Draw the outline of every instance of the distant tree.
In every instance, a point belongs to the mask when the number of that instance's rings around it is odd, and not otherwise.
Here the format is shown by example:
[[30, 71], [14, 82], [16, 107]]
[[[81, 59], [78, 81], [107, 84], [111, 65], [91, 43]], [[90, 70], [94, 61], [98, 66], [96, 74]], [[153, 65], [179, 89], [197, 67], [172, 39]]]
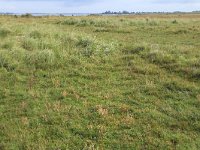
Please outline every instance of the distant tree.
[[32, 14], [28, 13], [21, 15], [21, 17], [28, 18], [32, 17]]
[[122, 14], [131, 14], [127, 11], [123, 11]]

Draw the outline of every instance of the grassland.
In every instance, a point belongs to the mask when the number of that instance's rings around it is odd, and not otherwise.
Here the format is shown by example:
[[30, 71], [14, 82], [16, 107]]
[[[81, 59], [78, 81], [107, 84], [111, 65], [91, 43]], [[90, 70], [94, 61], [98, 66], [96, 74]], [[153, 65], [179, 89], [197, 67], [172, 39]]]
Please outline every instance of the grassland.
[[30, 17], [0, 16], [0, 150], [18, 149], [22, 150], [41, 149], [90, 149], [143, 149], [196, 150], [200, 149], [200, 29], [200, 15], [155, 15], [100, 17], [102, 16], [74, 17]]

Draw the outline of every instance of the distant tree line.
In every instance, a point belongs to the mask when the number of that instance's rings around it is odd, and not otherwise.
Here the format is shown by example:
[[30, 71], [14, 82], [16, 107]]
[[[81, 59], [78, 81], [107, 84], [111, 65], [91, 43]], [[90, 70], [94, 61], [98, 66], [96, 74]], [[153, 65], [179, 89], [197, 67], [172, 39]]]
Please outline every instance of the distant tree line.
[[200, 11], [185, 12], [180, 11], [168, 12], [136, 12], [122, 11], [117, 11], [119, 12], [113, 11], [108, 11], [101, 13], [104, 14], [118, 14], [116, 15], [125, 14], [178, 14], [183, 13], [181, 14], [188, 13], [200, 13]]
[[114, 12], [110, 11], [107, 11], [102, 13], [103, 14], [135, 14], [135, 12], [123, 11]]

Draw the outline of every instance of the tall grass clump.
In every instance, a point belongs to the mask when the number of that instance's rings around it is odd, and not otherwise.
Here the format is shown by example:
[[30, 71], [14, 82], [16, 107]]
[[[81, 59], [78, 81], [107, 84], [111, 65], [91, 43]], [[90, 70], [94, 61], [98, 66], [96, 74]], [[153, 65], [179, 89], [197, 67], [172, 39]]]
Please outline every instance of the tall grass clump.
[[3, 51], [2, 49], [0, 52], [0, 66], [3, 67], [7, 67], [9, 64], [10, 58], [8, 52], [5, 52], [5, 50]]
[[24, 39], [21, 43], [21, 47], [29, 51], [38, 50], [51, 49], [55, 49], [59, 48], [59, 43], [55, 41], [57, 40], [53, 39], [37, 39], [31, 38], [28, 38]]
[[66, 20], [58, 22], [59, 24], [68, 25], [84, 26], [92, 26], [99, 27], [103, 27], [111, 25], [111, 22], [109, 20], [97, 19], [93, 20], [89, 19], [75, 19], [69, 18], [71, 19], [66, 19]]
[[81, 36], [78, 38], [77, 45], [78, 46], [80, 46], [86, 48], [84, 47], [89, 47], [90, 46], [94, 43], [94, 39], [90, 37], [87, 37]]
[[11, 30], [4, 28], [0, 28], [0, 37], [3, 38], [7, 37], [11, 32]]
[[178, 24], [178, 21], [177, 20], [173, 20], [172, 23], [173, 24]]
[[38, 39], [42, 38], [43, 35], [38, 31], [36, 30], [34, 31], [32, 31], [29, 36], [32, 38], [37, 39], [38, 37]]
[[4, 43], [4, 44], [0, 47], [4, 49], [11, 50], [13, 48], [14, 44], [14, 42], [10, 41], [8, 41]]
[[93, 38], [91, 37], [86, 37], [88, 36], [85, 37], [81, 36], [83, 37], [79, 37], [77, 42], [77, 46], [80, 47], [81, 54], [88, 57], [93, 56], [99, 56], [111, 54], [113, 51], [117, 49], [117, 43], [115, 42], [109, 42], [108, 44], [108, 42], [97, 40], [94, 36]]
[[126, 47], [122, 50], [122, 52], [127, 55], [135, 54], [139, 54], [143, 52], [148, 50], [149, 48], [147, 46], [143, 45], [136, 45], [132, 46]]
[[[8, 71], [13, 71], [17, 68], [21, 66], [20, 65], [22, 62], [23, 54], [17, 53], [19, 52], [15, 50], [10, 51], [4, 50], [0, 50], [0, 67], [4, 68]], [[20, 54], [20, 56], [18, 55]]]
[[38, 45], [36, 40], [32, 38], [27, 38], [23, 40], [21, 45], [22, 47], [23, 48], [30, 51], [35, 50], [38, 48]]
[[[94, 26], [97, 27], [101, 27], [112, 26], [112, 23], [108, 20], [97, 20], [96, 22], [95, 20]], [[115, 25], [117, 25], [116, 23]]]
[[25, 60], [26, 63], [30, 66], [32, 66], [39, 69], [41, 68], [45, 69], [49, 69], [47, 68], [50, 67], [54, 65], [55, 59], [56, 59], [55, 54], [52, 50], [49, 50], [45, 49], [47, 50], [35, 51], [26, 53]]
[[71, 53], [73, 53], [73, 51], [77, 46], [77, 42], [78, 40], [76, 36], [75, 38], [75, 36], [71, 34], [72, 35], [68, 34], [61, 35], [63, 34], [59, 35], [59, 36], [55, 38], [59, 39], [60, 45], [60, 50], [63, 50], [64, 51], [62, 55], [67, 55]]
[[60, 43], [58, 46], [58, 43], [54, 40], [50, 39], [46, 38], [48, 39], [41, 39], [37, 40], [37, 48], [41, 50], [50, 49], [56, 49], [60, 47]]
[[[71, 18], [66, 20], [65, 20], [61, 22], [61, 24], [66, 25], [76, 25], [80, 22], [79, 21]], [[60, 22], [59, 21], [59, 23], [60, 23]]]
[[63, 34], [61, 33], [60, 35], [56, 35], [56, 38], [58, 42], [57, 45], [60, 49], [55, 50], [60, 54], [58, 55], [67, 56], [71, 55], [69, 56], [76, 55], [86, 56], [90, 57], [91, 56], [97, 56], [101, 54], [106, 54], [106, 55], [114, 51], [115, 47], [117, 47], [117, 43], [115, 42], [106, 42], [102, 40], [97, 40], [97, 38], [93, 36], [84, 35], [72, 34]]
[[146, 23], [151, 26], [158, 26], [159, 23], [157, 21], [153, 20], [149, 21]]

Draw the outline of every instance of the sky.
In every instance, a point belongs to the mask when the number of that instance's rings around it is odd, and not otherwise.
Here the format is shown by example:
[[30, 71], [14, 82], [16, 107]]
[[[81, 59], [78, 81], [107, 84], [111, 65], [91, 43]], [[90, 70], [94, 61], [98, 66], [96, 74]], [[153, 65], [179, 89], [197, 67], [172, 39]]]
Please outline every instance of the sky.
[[0, 12], [24, 13], [99, 13], [104, 12], [108, 10], [115, 11], [122, 11], [124, 10], [138, 12], [144, 11], [145, 12], [158, 12], [163, 11], [167, 12], [178, 11], [193, 11], [200, 10], [200, 0], [0, 0]]

